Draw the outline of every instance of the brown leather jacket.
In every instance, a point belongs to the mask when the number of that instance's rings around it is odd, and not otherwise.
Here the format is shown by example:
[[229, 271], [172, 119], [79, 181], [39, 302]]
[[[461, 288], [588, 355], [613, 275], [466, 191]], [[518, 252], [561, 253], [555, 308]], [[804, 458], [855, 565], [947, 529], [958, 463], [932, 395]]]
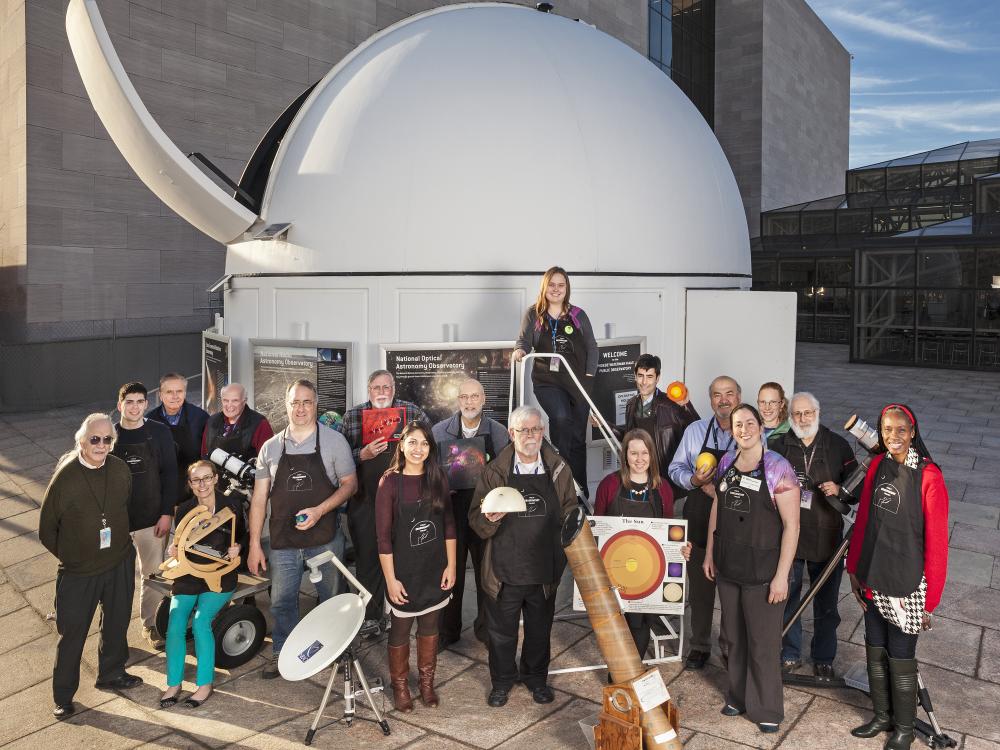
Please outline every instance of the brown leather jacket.
[[[683, 407], [670, 400], [668, 395], [656, 388], [651, 405], [656, 417], [656, 426], [652, 436], [656, 447], [659, 471], [662, 478], [669, 481], [668, 468], [687, 426], [701, 418], [690, 401]], [[637, 412], [641, 397], [637, 394], [626, 403], [625, 412], [625, 431], [637, 428]], [[687, 491], [672, 484], [675, 500], [686, 495]]]
[[[484, 545], [481, 583], [483, 592], [494, 600], [499, 596], [500, 582], [493, 570], [492, 561], [492, 538], [503, 523], [503, 519], [495, 523], [489, 522], [480, 510], [484, 496], [494, 488], [508, 485], [508, 478], [515, 446], [511, 444], [506, 447], [486, 467], [481, 475], [474, 492], [469, 511], [469, 522], [473, 532], [486, 541]], [[560, 502], [563, 519], [578, 505], [574, 483], [568, 464], [547, 443], [543, 443], [541, 452], [544, 464], [551, 469], [553, 483]], [[558, 581], [543, 586], [546, 598], [551, 597], [558, 586]]]

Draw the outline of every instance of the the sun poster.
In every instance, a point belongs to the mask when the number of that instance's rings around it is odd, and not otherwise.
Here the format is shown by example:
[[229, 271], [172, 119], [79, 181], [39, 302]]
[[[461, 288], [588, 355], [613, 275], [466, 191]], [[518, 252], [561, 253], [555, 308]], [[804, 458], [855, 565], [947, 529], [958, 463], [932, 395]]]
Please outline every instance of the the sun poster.
[[[679, 519], [664, 519], [609, 516], [590, 516], [588, 520], [613, 587], [615, 587], [622, 604], [622, 611], [666, 615], [683, 615], [687, 595], [685, 578], [686, 564], [680, 550], [687, 541], [687, 521]], [[585, 609], [578, 589], [574, 583], [574, 610]]]

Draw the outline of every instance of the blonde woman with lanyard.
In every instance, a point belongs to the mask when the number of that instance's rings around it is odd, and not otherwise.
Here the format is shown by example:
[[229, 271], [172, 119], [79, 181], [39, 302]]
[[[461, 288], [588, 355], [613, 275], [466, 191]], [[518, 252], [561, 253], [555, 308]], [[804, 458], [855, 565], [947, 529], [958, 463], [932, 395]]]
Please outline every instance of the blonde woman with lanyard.
[[400, 437], [392, 462], [380, 481], [376, 497], [376, 531], [380, 563], [385, 577], [391, 620], [388, 642], [389, 667], [395, 708], [404, 712], [412, 711], [413, 705], [408, 686], [410, 638], [413, 621], [417, 622], [417, 661], [421, 701], [428, 707], [437, 707], [439, 702], [433, 686], [438, 648], [440, 611], [448, 604], [455, 581], [457, 549], [456, 528], [447, 478], [440, 466], [436, 444], [429, 426], [420, 421], [407, 424]]
[[709, 523], [709, 533], [704, 570], [706, 577], [715, 581], [720, 600], [722, 637], [728, 644], [728, 683], [722, 715], [728, 716], [746, 715], [764, 733], [776, 733], [783, 718], [783, 699], [780, 657], [784, 603], [788, 596], [789, 576], [798, 543], [800, 490], [795, 471], [784, 457], [765, 448], [762, 417], [752, 405], [742, 404], [732, 411], [732, 432], [738, 448], [721, 459], [714, 484], [705, 485], [707, 493], [714, 496]]

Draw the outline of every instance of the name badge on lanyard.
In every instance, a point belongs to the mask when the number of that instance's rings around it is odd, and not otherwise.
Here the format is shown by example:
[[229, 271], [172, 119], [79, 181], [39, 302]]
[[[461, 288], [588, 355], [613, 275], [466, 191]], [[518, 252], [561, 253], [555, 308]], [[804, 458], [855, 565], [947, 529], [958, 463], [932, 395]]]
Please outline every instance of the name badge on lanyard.
[[[550, 320], [549, 325], [551, 334], [552, 348], [553, 355], [559, 351], [556, 343], [556, 334], [558, 326], [558, 321]], [[549, 368], [550, 372], [560, 372], [560, 360], [554, 357], [549, 359]]]
[[813, 490], [800, 489], [800, 508], [806, 510], [811, 509], [813, 497]]
[[104, 527], [99, 530], [99, 549], [108, 549], [111, 545], [111, 527]]
[[759, 491], [761, 485], [761, 481], [762, 480], [745, 475], [740, 476], [740, 486], [751, 491]]

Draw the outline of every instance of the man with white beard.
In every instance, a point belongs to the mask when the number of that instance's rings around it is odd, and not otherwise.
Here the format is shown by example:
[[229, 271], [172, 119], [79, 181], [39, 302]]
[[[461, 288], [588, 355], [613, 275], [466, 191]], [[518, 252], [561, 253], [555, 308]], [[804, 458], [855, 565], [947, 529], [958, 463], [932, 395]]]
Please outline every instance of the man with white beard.
[[[820, 403], [810, 392], [800, 392], [793, 395], [790, 406], [791, 430], [775, 440], [770, 447], [788, 460], [796, 471], [800, 485], [800, 530], [796, 557], [792, 566], [785, 615], [786, 623], [799, 607], [804, 571], [808, 571], [811, 585], [815, 582], [842, 540], [843, 517], [826, 498], [833, 497], [850, 504], [857, 501], [843, 493], [842, 484], [858, 465], [853, 452], [846, 440], [820, 424]], [[814, 673], [818, 679], [828, 681], [834, 678], [833, 664], [837, 647], [837, 628], [841, 620], [837, 607], [843, 566], [838, 564], [813, 601], [815, 621], [811, 652]], [[782, 669], [791, 672], [801, 665], [802, 621], [797, 621], [782, 641]]]
[[369, 400], [348, 410], [338, 428], [343, 433], [351, 447], [354, 461], [359, 470], [360, 487], [349, 502], [347, 511], [348, 525], [355, 554], [357, 580], [372, 594], [361, 631], [363, 636], [370, 638], [380, 635], [384, 628], [385, 582], [379, 558], [375, 524], [375, 502], [379, 481], [388, 467], [396, 448], [396, 443], [381, 437], [364, 445], [363, 415], [366, 410], [391, 408], [404, 408], [406, 424], [418, 420], [429, 423], [423, 411], [415, 404], [395, 398], [395, 382], [392, 374], [385, 370], [376, 370], [369, 376], [367, 386]]
[[[484, 643], [488, 642], [488, 636], [481, 584], [481, 572], [483, 548], [482, 540], [470, 529], [468, 515], [475, 485], [471, 487], [451, 487], [452, 505], [456, 524], [457, 562], [456, 579], [451, 601], [441, 612], [439, 647], [444, 648], [458, 641], [462, 630], [462, 609], [467, 553], [472, 558], [477, 594], [477, 611], [473, 631], [477, 639]], [[458, 412], [434, 425], [433, 436], [440, 451], [446, 450], [449, 441], [475, 439], [481, 440], [488, 464], [510, 441], [506, 428], [500, 423], [484, 414], [485, 394], [482, 384], [470, 376], [459, 384], [457, 399]]]

